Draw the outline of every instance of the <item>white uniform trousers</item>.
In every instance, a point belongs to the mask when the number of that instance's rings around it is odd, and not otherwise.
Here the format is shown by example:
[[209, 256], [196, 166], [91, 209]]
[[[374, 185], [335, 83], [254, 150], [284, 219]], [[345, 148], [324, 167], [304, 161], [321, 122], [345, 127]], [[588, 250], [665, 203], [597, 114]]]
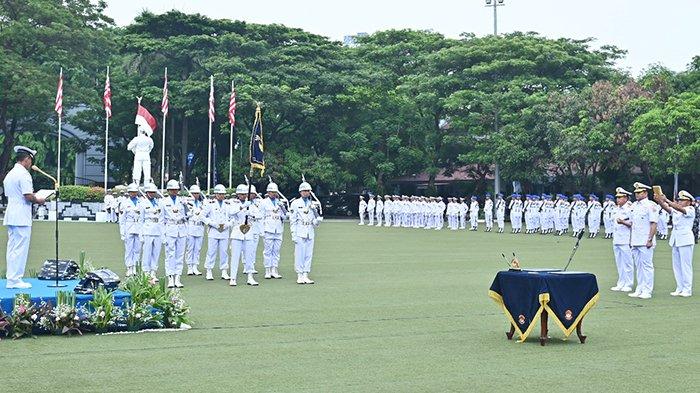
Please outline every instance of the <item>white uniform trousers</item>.
[[511, 222], [512, 228], [517, 229], [521, 229], [522, 225], [522, 213], [513, 213], [515, 214], [511, 214]]
[[147, 235], [142, 236], [143, 242], [142, 265], [142, 271], [146, 272], [157, 271], [161, 252], [162, 242], [162, 237], [159, 235], [155, 236]]
[[132, 174], [132, 179], [133, 177], [135, 183], [140, 185], [141, 175], [143, 171], [144, 177], [144, 184], [147, 184], [151, 182], [151, 163], [150, 158], [146, 159], [135, 159], [134, 162]]
[[489, 229], [493, 227], [493, 214], [491, 213], [485, 213], [485, 222], [486, 228], [490, 228]]
[[390, 213], [385, 212], [384, 215], [384, 219], [385, 223], [384, 226], [387, 227], [391, 227], [392, 223], [391, 217], [392, 219], [392, 214]]
[[634, 246], [632, 249], [632, 254], [636, 269], [637, 269], [637, 287], [635, 292], [642, 294], [647, 294], [651, 295], [653, 291], [654, 281], [654, 273], [653, 256], [655, 247], [648, 248], [645, 246]]
[[373, 225], [374, 225], [375, 214], [373, 213], [376, 213], [372, 210], [373, 211], [368, 211], [368, 221], [369, 219], [368, 225], [372, 226]]
[[219, 259], [219, 267], [221, 270], [225, 270], [229, 267], [228, 247], [229, 239], [225, 238], [224, 239], [220, 239], [208, 237], [208, 246], [205, 264], [205, 269], [209, 270], [213, 269], [218, 255]]
[[361, 212], [359, 213], [360, 225], [364, 225], [364, 220], [365, 212]]
[[264, 264], [265, 268], [278, 267], [280, 258], [280, 254], [282, 242], [282, 237], [272, 237], [276, 235], [271, 234], [267, 234], [264, 238], [264, 251], [263, 249]]
[[470, 215], [470, 224], [472, 229], [476, 229], [478, 226], [478, 216], [476, 215]]
[[634, 263], [633, 261], [631, 247], [628, 245], [622, 244], [624, 245], [613, 245], [613, 251], [618, 274], [618, 279], [616, 285], [618, 287], [627, 287], [632, 288], [634, 281]]
[[460, 214], [459, 217], [459, 229], [466, 229], [466, 215], [464, 214]]
[[230, 275], [232, 279], [235, 279], [237, 275], [239, 266], [239, 262], [243, 259], [244, 270], [244, 274], [252, 273], [254, 269], [254, 261], [255, 251], [253, 239], [248, 240], [230, 239], [231, 256], [230, 267]]
[[6, 257], [6, 261], [7, 271], [6, 276], [8, 285], [12, 285], [18, 283], [22, 278], [24, 274], [29, 250], [32, 226], [7, 226], [8, 234]]
[[676, 291], [692, 294], [693, 269], [692, 264], [694, 245], [685, 245], [687, 246], [672, 247], [672, 260], [674, 276], [677, 284]]
[[497, 215], [497, 220], [496, 218], [497, 224], [499, 229], [504, 229], [505, 227], [505, 218], [506, 217]]
[[186, 245], [186, 237], [174, 237], [168, 236], [166, 239], [166, 262], [165, 260], [166, 275], [181, 275], [183, 270], [185, 249]]
[[295, 270], [297, 274], [310, 273], [313, 255], [314, 239], [304, 238], [299, 238], [295, 244]]
[[185, 259], [188, 266], [199, 266], [199, 260], [203, 243], [203, 236], [188, 236], [187, 239], [186, 244]]
[[141, 248], [141, 242], [138, 234], [130, 234], [126, 233], [125, 236], [125, 264], [127, 268], [136, 266], [139, 259]]

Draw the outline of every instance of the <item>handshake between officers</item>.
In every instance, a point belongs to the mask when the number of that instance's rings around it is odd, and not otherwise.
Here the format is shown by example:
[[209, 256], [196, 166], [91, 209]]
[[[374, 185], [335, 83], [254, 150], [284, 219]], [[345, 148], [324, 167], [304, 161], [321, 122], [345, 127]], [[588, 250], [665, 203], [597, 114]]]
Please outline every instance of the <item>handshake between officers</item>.
[[247, 286], [258, 286], [256, 279], [256, 257], [260, 238], [263, 238], [264, 279], [282, 279], [279, 267], [285, 220], [290, 221], [291, 235], [295, 245], [294, 264], [298, 284], [314, 284], [310, 276], [316, 227], [323, 221], [321, 204], [313, 193], [311, 185], [304, 180], [299, 187], [299, 197], [289, 200], [280, 192], [278, 186], [270, 179], [265, 196], [260, 196], [253, 184], [239, 184], [235, 189], [235, 195], [229, 198], [225, 187], [221, 184], [215, 185], [210, 199], [204, 195], [197, 184], [186, 189], [188, 196], [180, 196], [181, 185], [174, 179], [167, 183], [167, 195], [162, 195], [154, 184], [148, 184], [141, 190], [135, 183], [127, 186], [127, 195], [118, 198], [117, 209], [121, 237], [125, 246], [126, 276], [136, 275], [138, 267], [157, 282], [161, 249], [165, 247], [165, 271], [170, 288], [184, 288], [181, 278], [185, 265], [189, 276], [202, 276], [199, 268], [201, 251], [206, 234], [207, 246], [204, 267], [206, 280], [213, 281], [215, 267], [219, 270], [221, 279], [228, 280], [229, 286], [237, 286], [239, 267], [241, 263]]

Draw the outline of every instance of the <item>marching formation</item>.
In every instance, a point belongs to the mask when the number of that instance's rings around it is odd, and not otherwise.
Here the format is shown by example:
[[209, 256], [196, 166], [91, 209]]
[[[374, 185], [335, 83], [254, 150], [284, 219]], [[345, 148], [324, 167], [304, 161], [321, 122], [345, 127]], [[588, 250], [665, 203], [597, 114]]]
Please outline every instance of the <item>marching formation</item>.
[[[611, 239], [619, 278], [612, 291], [630, 292], [629, 296], [647, 299], [652, 297], [654, 278], [654, 268], [653, 257], [657, 239], [668, 239], [672, 250], [672, 264], [677, 287], [672, 296], [688, 297], [692, 295], [692, 258], [694, 246], [698, 239], [698, 223], [695, 206], [700, 205], [700, 197], [695, 198], [687, 191], [680, 191], [675, 201], [671, 201], [659, 191], [654, 196], [655, 203], [648, 198], [651, 187], [637, 182], [632, 193], [619, 186], [614, 195], [610, 194], [604, 196], [602, 203], [597, 195], [574, 194], [571, 198], [563, 194], [522, 195], [515, 193], [506, 199], [500, 192], [493, 201], [490, 194], [485, 194], [481, 205], [477, 196], [472, 196], [468, 203], [466, 198], [452, 197], [402, 196], [394, 195], [359, 197], [359, 225], [431, 229], [440, 230], [446, 225], [451, 230], [464, 230], [477, 231], [481, 222], [486, 232], [492, 232], [494, 219], [499, 233], [504, 233], [506, 212], [508, 212], [512, 233], [564, 235], [571, 232], [573, 237], [581, 236], [587, 231], [589, 238], [597, 238], [602, 226], [605, 239]], [[672, 222], [672, 231], [669, 237], [668, 227]], [[629, 200], [631, 195], [636, 196], [634, 203]], [[633, 289], [635, 277], [638, 285]]]
[[234, 198], [228, 198], [226, 188], [221, 184], [214, 186], [212, 198], [206, 198], [197, 184], [187, 189], [187, 196], [180, 196], [180, 182], [171, 179], [167, 184], [167, 195], [162, 195], [153, 183], [146, 184], [141, 190], [135, 182], [128, 186], [125, 195], [106, 198], [106, 209], [118, 221], [121, 237], [125, 245], [126, 276], [132, 276], [139, 267], [156, 281], [161, 251], [165, 249], [165, 270], [169, 287], [184, 287], [181, 278], [186, 264], [186, 275], [201, 276], [200, 266], [201, 250], [206, 236], [207, 248], [204, 265], [206, 280], [214, 280], [214, 270], [219, 270], [221, 279], [228, 280], [230, 286], [236, 286], [240, 264], [248, 286], [260, 285], [255, 279], [257, 250], [262, 236], [265, 273], [264, 279], [281, 279], [279, 264], [285, 219], [290, 222], [291, 234], [295, 244], [294, 263], [298, 284], [314, 284], [310, 277], [316, 228], [323, 220], [321, 205], [313, 193], [311, 185], [304, 180], [299, 186], [299, 197], [290, 201], [280, 193], [277, 185], [271, 179], [262, 198], [251, 183], [237, 185]]

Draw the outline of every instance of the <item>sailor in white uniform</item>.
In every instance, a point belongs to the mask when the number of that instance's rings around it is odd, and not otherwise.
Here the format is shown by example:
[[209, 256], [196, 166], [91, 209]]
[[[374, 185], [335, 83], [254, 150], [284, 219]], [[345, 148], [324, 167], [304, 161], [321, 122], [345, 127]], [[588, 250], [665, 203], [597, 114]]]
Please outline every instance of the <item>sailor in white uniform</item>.
[[484, 212], [485, 222], [486, 228], [486, 232], [491, 232], [493, 227], [493, 201], [490, 193], [485, 193]]
[[231, 224], [230, 213], [230, 202], [226, 200], [226, 189], [222, 184], [217, 184], [213, 190], [215, 199], [205, 204], [202, 214], [202, 219], [208, 228], [207, 238], [208, 242], [207, 252], [205, 264], [206, 273], [205, 280], [214, 280], [212, 271], [218, 256], [219, 262], [219, 268], [221, 272], [221, 278], [225, 280], [229, 280], [228, 268], [229, 264], [228, 249]]
[[184, 198], [177, 195], [181, 189], [177, 180], [169, 180], [166, 186], [169, 195], [163, 198], [161, 204], [163, 211], [163, 219], [165, 226], [165, 246], [166, 256], [165, 265], [169, 288], [177, 287], [182, 289], [183, 285], [181, 279], [184, 263], [186, 240], [188, 234], [187, 219], [187, 204]]
[[520, 233], [522, 226], [522, 209], [523, 203], [521, 199], [521, 195], [517, 193], [511, 194], [511, 201], [509, 205], [511, 223], [512, 227], [512, 233]]
[[505, 217], [506, 203], [503, 198], [503, 194], [499, 193], [496, 196], [495, 210], [496, 212], [496, 218], [498, 229], [498, 233], [504, 233], [505, 223]]
[[246, 285], [258, 286], [258, 282], [254, 279], [255, 241], [255, 234], [253, 228], [253, 219], [262, 219], [262, 214], [257, 206], [253, 201], [248, 199], [249, 191], [249, 186], [244, 184], [239, 184], [236, 188], [236, 195], [237, 199], [233, 201], [230, 207], [230, 216], [232, 223], [230, 238], [230, 266], [231, 272], [229, 286], [237, 286], [236, 280], [240, 262], [242, 261], [244, 270], [243, 272], [247, 277]]
[[393, 214], [394, 204], [389, 195], [385, 195], [384, 198], [384, 226], [387, 227], [391, 227], [392, 223], [392, 218]]
[[125, 264], [127, 269], [126, 276], [129, 277], [136, 274], [136, 267], [139, 259], [141, 248], [141, 243], [140, 239], [141, 235], [141, 217], [138, 194], [139, 189], [137, 184], [133, 183], [127, 187], [128, 197], [120, 204], [121, 220], [123, 227], [123, 238], [125, 245]]
[[669, 239], [669, 243], [672, 248], [672, 263], [674, 275], [676, 282], [676, 290], [670, 293], [672, 296], [691, 297], [692, 293], [693, 269], [692, 265], [695, 237], [692, 228], [696, 213], [696, 209], [692, 206], [693, 196], [688, 192], [683, 190], [678, 193], [678, 200], [675, 202], [670, 201], [663, 195], [656, 195], [655, 199], [660, 205], [662, 209], [672, 215], [673, 228]]
[[309, 278], [312, 262], [315, 237], [315, 228], [324, 220], [320, 213], [320, 207], [317, 202], [311, 200], [311, 193], [312, 189], [309, 183], [303, 181], [299, 187], [300, 198], [296, 199], [291, 203], [290, 210], [290, 226], [292, 234], [292, 238], [295, 244], [295, 268], [297, 275], [297, 284], [314, 284], [314, 281]]
[[277, 184], [271, 181], [266, 188], [267, 196], [260, 204], [260, 209], [263, 217], [264, 237], [264, 251], [263, 251], [265, 270], [265, 279], [281, 279], [282, 277], [279, 272], [280, 253], [282, 244], [283, 237], [284, 221], [287, 216], [287, 209], [284, 203], [279, 197], [279, 190]]
[[376, 204], [375, 208], [376, 212], [376, 219], [377, 221], [376, 226], [381, 228], [382, 224], [382, 219], [384, 212], [384, 203], [381, 197], [382, 196], [377, 195], [376, 200]]
[[204, 207], [207, 202], [202, 196], [200, 187], [195, 184], [190, 187], [189, 191], [191, 198], [187, 200], [188, 207], [187, 216], [187, 237], [185, 255], [185, 260], [187, 264], [187, 275], [199, 275], [203, 274], [198, 270], [200, 256], [204, 238], [205, 226], [203, 215]]
[[605, 199], [603, 206], [602, 216], [605, 232], [605, 239], [612, 238], [614, 230], [614, 212], [615, 204], [613, 195], [606, 194]]
[[360, 195], [359, 198], [358, 213], [360, 221], [358, 225], [365, 225], [364, 220], [365, 216], [367, 212], [367, 203], [362, 195]]
[[32, 178], [28, 171], [32, 167], [36, 151], [23, 146], [14, 146], [15, 164], [3, 180], [4, 191], [8, 201], [3, 223], [7, 227], [8, 235], [6, 258], [7, 277], [6, 288], [11, 289], [26, 289], [31, 288], [31, 284], [22, 280], [25, 270], [29, 249], [32, 225], [32, 203], [43, 205], [46, 201], [34, 193]]
[[633, 293], [627, 295], [631, 297], [637, 297], [641, 299], [649, 299], [652, 295], [654, 283], [654, 269], [653, 258], [656, 242], [656, 228], [658, 220], [658, 206], [653, 202], [648, 199], [648, 193], [651, 187], [638, 182], [634, 184], [634, 190], [636, 201], [632, 204], [630, 220], [619, 222], [631, 228], [631, 237], [630, 244], [632, 248], [632, 254], [637, 272], [637, 287]]
[[368, 223], [369, 226], [374, 226], [375, 214], [376, 206], [376, 202], [373, 195], [369, 194], [369, 199], [367, 203]]
[[157, 275], [158, 265], [162, 247], [163, 229], [164, 225], [163, 216], [163, 210], [160, 202], [157, 196], [157, 188], [154, 183], [149, 183], [145, 187], [146, 198], [141, 198], [139, 202], [141, 236], [140, 239], [143, 247], [141, 268], [143, 272], [147, 274], [152, 278], [157, 280]]
[[616, 198], [616, 206], [608, 208], [613, 216], [613, 233], [612, 238], [613, 242], [613, 251], [618, 274], [618, 279], [616, 285], [610, 289], [613, 291], [631, 292], [634, 280], [634, 265], [630, 243], [631, 229], [623, 223], [629, 220], [631, 212], [631, 204], [628, 199], [632, 194], [621, 187], [617, 187], [615, 196]]

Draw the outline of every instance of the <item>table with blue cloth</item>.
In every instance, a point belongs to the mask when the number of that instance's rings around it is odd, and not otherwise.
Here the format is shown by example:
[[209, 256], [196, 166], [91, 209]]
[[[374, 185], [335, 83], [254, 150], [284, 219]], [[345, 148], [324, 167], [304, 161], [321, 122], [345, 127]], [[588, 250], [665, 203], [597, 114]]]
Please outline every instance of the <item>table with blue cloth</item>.
[[489, 296], [501, 307], [511, 324], [510, 332], [506, 333], [508, 339], [512, 339], [515, 332], [519, 334], [519, 342], [524, 342], [535, 326], [538, 319], [541, 319], [540, 342], [544, 346], [548, 338], [547, 322], [550, 316], [561, 329], [567, 338], [575, 329], [581, 343], [585, 342], [586, 338], [581, 331], [582, 320], [590, 309], [595, 305], [599, 298], [599, 292], [596, 278], [593, 274], [581, 272], [571, 272], [554, 269], [523, 269], [498, 272], [489, 290]]

